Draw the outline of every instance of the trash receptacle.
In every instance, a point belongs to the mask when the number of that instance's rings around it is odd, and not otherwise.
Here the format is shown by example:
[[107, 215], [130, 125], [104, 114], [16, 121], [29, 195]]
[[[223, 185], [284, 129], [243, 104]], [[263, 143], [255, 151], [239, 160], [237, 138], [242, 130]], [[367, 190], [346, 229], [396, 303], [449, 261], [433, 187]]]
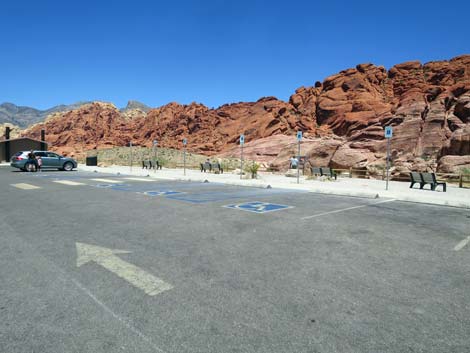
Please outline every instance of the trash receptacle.
[[86, 157], [86, 165], [89, 166], [97, 166], [97, 156], [92, 156], [94, 157]]

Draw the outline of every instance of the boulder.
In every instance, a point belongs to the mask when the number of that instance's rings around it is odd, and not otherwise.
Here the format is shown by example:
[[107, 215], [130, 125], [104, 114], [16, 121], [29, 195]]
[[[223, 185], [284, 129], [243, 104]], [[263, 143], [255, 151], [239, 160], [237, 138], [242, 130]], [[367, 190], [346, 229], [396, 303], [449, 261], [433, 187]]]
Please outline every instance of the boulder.
[[444, 173], [458, 173], [465, 169], [470, 170], [470, 155], [460, 156], [456, 156], [448, 155], [440, 158], [438, 165], [438, 171]]

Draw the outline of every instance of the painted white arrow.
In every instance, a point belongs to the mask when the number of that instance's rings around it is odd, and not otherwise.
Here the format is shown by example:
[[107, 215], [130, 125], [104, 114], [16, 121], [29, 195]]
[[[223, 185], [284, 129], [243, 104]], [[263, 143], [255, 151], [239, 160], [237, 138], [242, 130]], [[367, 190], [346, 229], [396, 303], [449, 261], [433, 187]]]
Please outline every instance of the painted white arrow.
[[130, 253], [130, 251], [111, 249], [93, 245], [78, 242], [76, 243], [77, 255], [77, 268], [89, 262], [95, 262], [124, 279], [136, 287], [142, 290], [148, 295], [153, 296], [165, 291], [173, 288], [173, 286], [154, 276], [132, 264], [122, 260], [114, 254], [119, 254]]

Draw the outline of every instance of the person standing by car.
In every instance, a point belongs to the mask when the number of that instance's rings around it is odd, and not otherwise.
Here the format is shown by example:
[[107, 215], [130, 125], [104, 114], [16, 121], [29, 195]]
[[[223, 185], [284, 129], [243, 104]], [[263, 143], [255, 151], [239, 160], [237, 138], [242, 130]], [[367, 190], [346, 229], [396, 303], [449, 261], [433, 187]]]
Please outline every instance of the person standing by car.
[[39, 156], [37, 158], [38, 171], [41, 172], [42, 162], [42, 158], [43, 157]]
[[35, 169], [34, 171], [37, 171], [38, 169], [38, 163], [35, 155], [33, 150], [31, 150], [28, 155], [28, 162], [32, 163], [34, 165]]

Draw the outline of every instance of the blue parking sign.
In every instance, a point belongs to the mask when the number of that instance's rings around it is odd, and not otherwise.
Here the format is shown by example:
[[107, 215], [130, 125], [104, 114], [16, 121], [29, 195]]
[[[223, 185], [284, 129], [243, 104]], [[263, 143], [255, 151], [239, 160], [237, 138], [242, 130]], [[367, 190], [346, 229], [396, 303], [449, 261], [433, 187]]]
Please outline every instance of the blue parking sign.
[[393, 129], [392, 126], [386, 126], [385, 129], [385, 134], [384, 132], [385, 138], [389, 139], [392, 138], [393, 133]]
[[301, 141], [302, 137], [302, 131], [297, 131], [297, 140], [300, 141]]
[[241, 134], [240, 137], [240, 145], [243, 145], [245, 141], [245, 137], [244, 134]]
[[185, 137], [183, 140], [183, 145], [186, 145], [187, 144], [187, 140]]
[[244, 203], [227, 205], [223, 206], [224, 207], [233, 209], [237, 209], [241, 210], [260, 214], [261, 213], [266, 213], [291, 208], [294, 206], [283, 205], [256, 201], [252, 202], [248, 202]]

